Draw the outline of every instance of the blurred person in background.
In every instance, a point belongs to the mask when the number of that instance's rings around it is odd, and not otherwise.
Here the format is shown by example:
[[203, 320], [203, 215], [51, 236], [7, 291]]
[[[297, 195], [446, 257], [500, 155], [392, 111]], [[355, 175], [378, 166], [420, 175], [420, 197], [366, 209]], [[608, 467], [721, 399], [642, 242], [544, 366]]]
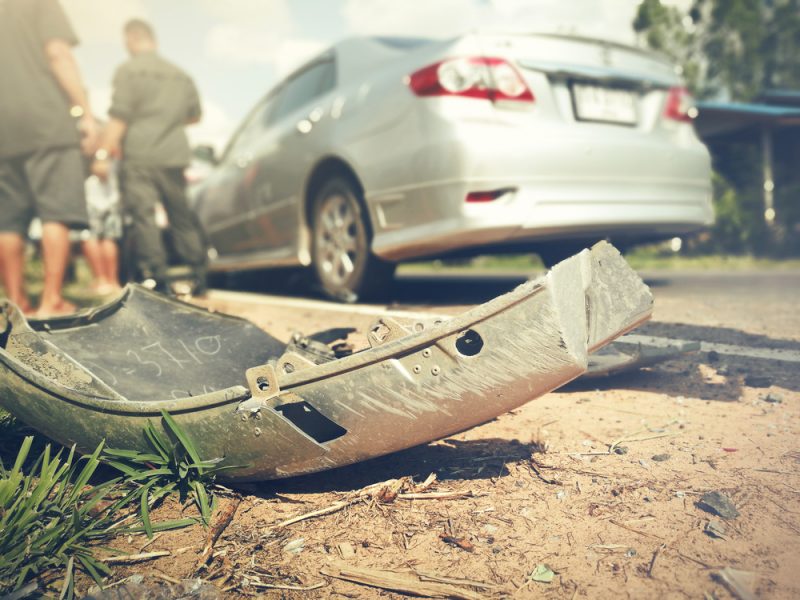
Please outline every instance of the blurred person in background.
[[62, 297], [63, 280], [70, 254], [69, 229], [86, 227], [87, 215], [83, 184], [84, 174], [81, 150], [88, 154], [93, 153], [97, 140], [96, 127], [78, 68], [71, 49], [78, 40], [58, 0], [1, 0], [0, 5], [0, 161], [0, 271], [7, 296], [25, 312], [31, 313], [31, 306], [24, 288], [24, 263], [25, 237], [33, 216], [38, 216], [42, 222], [42, 250], [44, 266], [44, 286], [37, 315], [45, 317], [73, 313], [76, 307]]
[[102, 296], [118, 293], [121, 289], [119, 278], [119, 241], [122, 237], [123, 230], [117, 172], [115, 161], [110, 166], [106, 176], [102, 179], [96, 175], [91, 175], [86, 179], [85, 188], [89, 222], [89, 238], [84, 240], [82, 244], [83, 252], [93, 274], [92, 292]]
[[130, 234], [135, 264], [133, 270], [145, 284], [163, 292], [170, 292], [167, 280], [168, 258], [161, 232], [156, 221], [156, 206], [160, 202], [167, 213], [174, 250], [180, 263], [193, 267], [199, 287], [204, 287], [206, 258], [205, 238], [196, 216], [188, 207], [184, 171], [191, 158], [185, 126], [199, 121], [201, 114], [200, 100], [194, 83], [186, 73], [160, 56], [154, 33], [149, 23], [136, 19], [128, 22], [124, 28], [125, 44], [131, 58], [117, 69], [114, 79], [110, 121], [105, 131], [92, 168], [94, 174], [102, 178], [109, 173], [111, 156], [120, 156], [120, 180], [124, 210], [130, 225], [125, 235]]

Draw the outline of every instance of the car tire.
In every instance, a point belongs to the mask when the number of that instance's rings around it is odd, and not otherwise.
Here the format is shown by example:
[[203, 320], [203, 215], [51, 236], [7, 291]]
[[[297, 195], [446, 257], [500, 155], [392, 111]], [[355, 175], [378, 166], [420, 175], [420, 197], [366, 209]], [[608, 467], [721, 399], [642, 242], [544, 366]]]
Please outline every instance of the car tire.
[[312, 267], [318, 283], [324, 293], [333, 299], [348, 302], [374, 297], [387, 288], [394, 274], [396, 265], [379, 259], [371, 251], [372, 234], [369, 219], [364, 207], [360, 192], [355, 184], [347, 177], [333, 177], [323, 184], [314, 199], [312, 211]]

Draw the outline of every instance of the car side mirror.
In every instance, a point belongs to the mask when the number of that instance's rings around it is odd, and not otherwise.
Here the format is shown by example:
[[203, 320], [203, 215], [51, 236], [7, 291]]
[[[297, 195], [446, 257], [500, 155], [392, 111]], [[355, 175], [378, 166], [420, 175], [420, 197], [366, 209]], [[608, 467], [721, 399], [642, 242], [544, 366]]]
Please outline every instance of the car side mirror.
[[217, 165], [219, 161], [213, 146], [209, 145], [197, 145], [192, 151], [194, 158], [209, 163], [213, 165]]

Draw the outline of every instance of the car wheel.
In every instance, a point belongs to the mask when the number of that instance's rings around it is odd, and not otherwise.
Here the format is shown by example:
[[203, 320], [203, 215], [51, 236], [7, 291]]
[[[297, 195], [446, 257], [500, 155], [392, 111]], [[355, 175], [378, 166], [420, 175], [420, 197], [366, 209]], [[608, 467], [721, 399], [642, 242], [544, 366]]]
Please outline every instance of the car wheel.
[[325, 183], [314, 199], [312, 218], [312, 262], [317, 281], [326, 295], [338, 300], [350, 302], [372, 296], [378, 291], [385, 289], [394, 272], [395, 265], [381, 260], [374, 256], [370, 251], [371, 232], [368, 218], [363, 208], [356, 186], [346, 178], [336, 177]]

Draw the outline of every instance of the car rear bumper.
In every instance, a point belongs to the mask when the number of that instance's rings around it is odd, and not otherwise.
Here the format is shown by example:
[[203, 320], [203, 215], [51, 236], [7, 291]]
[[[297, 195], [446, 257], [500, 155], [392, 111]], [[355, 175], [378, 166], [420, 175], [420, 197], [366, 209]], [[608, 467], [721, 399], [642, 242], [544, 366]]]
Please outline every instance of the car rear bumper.
[[[685, 234], [711, 225], [714, 220], [709, 180], [643, 180], [631, 177], [611, 180], [588, 179], [557, 182], [534, 178], [510, 180], [474, 181], [467, 180], [433, 184], [410, 190], [392, 200], [372, 203], [376, 233], [373, 240], [373, 252], [387, 260], [397, 261], [440, 255], [460, 249], [531, 244], [557, 239], [656, 239]], [[471, 191], [510, 190], [492, 202], [469, 203], [464, 199]]]

